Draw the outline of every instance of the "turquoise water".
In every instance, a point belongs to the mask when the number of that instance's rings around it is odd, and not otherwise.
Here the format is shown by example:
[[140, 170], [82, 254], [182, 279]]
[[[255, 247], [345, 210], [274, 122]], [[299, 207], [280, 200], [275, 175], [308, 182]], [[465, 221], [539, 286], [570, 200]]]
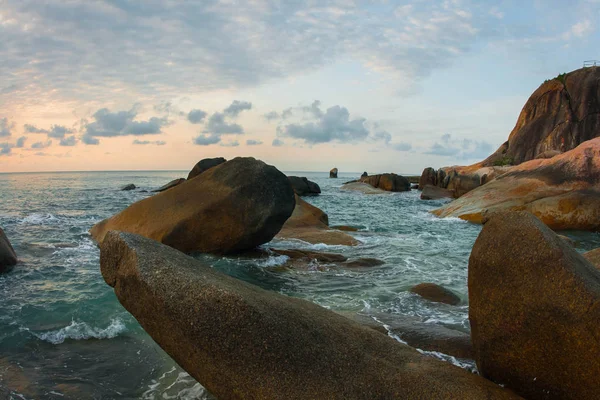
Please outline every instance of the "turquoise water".
[[[10, 239], [21, 261], [11, 272], [0, 276], [0, 398], [97, 399], [125, 398], [164, 399], [209, 399], [204, 389], [179, 368], [152, 340], [119, 304], [111, 288], [104, 283], [99, 270], [99, 251], [87, 232], [93, 224], [150, 195], [146, 192], [186, 173], [187, 172], [108, 172], [0, 174], [0, 224]], [[339, 179], [329, 179], [326, 173], [293, 173], [307, 177], [321, 185], [322, 195], [305, 199], [328, 213], [331, 225], [352, 225], [362, 230], [352, 234], [363, 243], [356, 247], [312, 245], [300, 242], [275, 240], [270, 245], [277, 248], [305, 248], [342, 253], [350, 257], [372, 257], [384, 260], [387, 264], [376, 268], [353, 271], [312, 264], [303, 270], [283, 271], [274, 268], [284, 260], [274, 257], [264, 260], [196, 255], [201, 260], [224, 272], [267, 289], [309, 300], [328, 308], [341, 311], [367, 311], [418, 316], [424, 321], [469, 331], [466, 281], [468, 256], [481, 227], [454, 219], [440, 220], [428, 213], [445, 201], [426, 202], [419, 200], [419, 192], [371, 195], [338, 190], [344, 181], [355, 178], [357, 174], [341, 174]], [[464, 300], [462, 305], [452, 306], [428, 302], [408, 292], [409, 287], [422, 282], [435, 282], [453, 290]], [[579, 251], [600, 247], [598, 234], [569, 232], [578, 241]], [[120, 186], [133, 182], [140, 189], [120, 192]]]

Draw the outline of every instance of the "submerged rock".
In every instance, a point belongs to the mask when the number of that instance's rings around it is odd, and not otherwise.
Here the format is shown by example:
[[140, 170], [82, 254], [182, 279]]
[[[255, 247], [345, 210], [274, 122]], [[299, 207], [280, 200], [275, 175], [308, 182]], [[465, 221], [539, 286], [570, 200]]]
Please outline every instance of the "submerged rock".
[[359, 259], [350, 260], [340, 265], [346, 268], [370, 268], [380, 266], [385, 264], [385, 262], [381, 260], [374, 258], [357, 258]]
[[204, 159], [198, 162], [193, 168], [188, 175], [187, 179], [189, 180], [193, 178], [214, 167], [226, 162], [226, 158], [219, 157], [217, 158], [210, 158]]
[[423, 200], [435, 200], [447, 198], [454, 198], [454, 191], [433, 186], [429, 184], [423, 188], [420, 198]]
[[133, 184], [128, 184], [124, 186], [119, 190], [124, 191], [128, 191], [136, 189], [136, 186]]
[[296, 194], [300, 195], [298, 196], [317, 195], [321, 193], [319, 185], [314, 182], [310, 181], [305, 177], [289, 176], [288, 178]]
[[376, 188], [386, 191], [395, 192], [410, 191], [411, 187], [410, 182], [403, 176], [392, 173], [387, 173], [385, 174], [373, 175], [362, 178], [360, 181], [368, 184]]
[[352, 246], [360, 243], [351, 236], [338, 230], [333, 230], [328, 227], [328, 216], [323, 211], [301, 199], [297, 194], [296, 196], [296, 205], [290, 218], [286, 221], [281, 230], [277, 235], [278, 238], [291, 239], [298, 239], [309, 243], [316, 244], [322, 243], [330, 245], [343, 245]]
[[159, 188], [152, 191], [153, 192], [162, 192], [172, 188], [181, 184], [185, 182], [187, 180], [184, 178], [179, 178], [174, 180], [173, 180]]
[[272, 253], [289, 257], [289, 261], [275, 269], [285, 269], [289, 268], [296, 269], [317, 269], [346, 268], [352, 269], [361, 268], [369, 268], [384, 265], [384, 261], [373, 258], [359, 258], [350, 260], [345, 256], [341, 254], [313, 251], [298, 249], [271, 249]]
[[473, 248], [468, 267], [469, 313], [474, 348], [479, 372], [485, 377], [514, 390], [527, 399], [596, 399], [600, 393], [600, 271], [535, 217], [526, 212], [494, 213], [486, 223]]
[[222, 274], [175, 250], [137, 235], [111, 231], [101, 248], [101, 268], [104, 279], [113, 288], [121, 304], [134, 315], [144, 329], [192, 376], [218, 398], [234, 399], [251, 398], [278, 399], [394, 399], [509, 399], [516, 398], [511, 392], [464, 370], [418, 353], [409, 347], [310, 302], [266, 291]]
[[274, 253], [287, 256], [295, 260], [314, 260], [324, 262], [344, 262], [348, 258], [340, 254], [319, 252], [313, 251], [304, 250], [296, 249], [271, 249]]
[[17, 264], [17, 257], [15, 252], [9, 240], [5, 234], [2, 228], [0, 228], [0, 273], [8, 271], [12, 267]]
[[412, 287], [410, 291], [430, 301], [443, 303], [453, 305], [458, 305], [461, 301], [459, 297], [451, 291], [439, 285], [432, 283], [422, 283]]
[[330, 170], [330, 178], [337, 178], [338, 176], [338, 169], [336, 168], [334, 168]]
[[101, 243], [109, 230], [118, 230], [140, 234], [173, 247], [184, 252], [233, 253], [251, 249], [272, 239], [279, 231], [294, 209], [294, 193], [286, 176], [275, 168], [253, 158], [235, 158], [171, 189], [133, 204], [118, 214], [95, 225], [90, 231], [95, 240]]
[[511, 168], [503, 175], [433, 212], [440, 217], [457, 217], [473, 222], [482, 223], [484, 214], [499, 211], [522, 210], [530, 211], [553, 229], [558, 230], [576, 229], [583, 230], [600, 230], [600, 137], [583, 143], [575, 149], [549, 159], [532, 160]]
[[360, 230], [356, 227], [344, 225], [338, 225], [336, 226], [331, 226], [331, 229], [335, 229], [337, 230], [351, 232], [356, 232]]

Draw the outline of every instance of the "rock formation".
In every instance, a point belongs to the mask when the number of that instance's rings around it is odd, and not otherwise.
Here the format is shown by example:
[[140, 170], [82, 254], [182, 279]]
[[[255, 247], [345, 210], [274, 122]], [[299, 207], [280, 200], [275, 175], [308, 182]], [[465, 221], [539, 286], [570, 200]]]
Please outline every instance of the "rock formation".
[[204, 159], [198, 162], [192, 169], [188, 175], [188, 180], [189, 180], [197, 176], [211, 168], [212, 168], [226, 162], [226, 158], [219, 157], [217, 158], [210, 158]]
[[454, 191], [427, 184], [422, 190], [420, 197], [423, 200], [434, 200], [448, 198], [454, 198]]
[[421, 283], [411, 288], [410, 291], [430, 301], [443, 303], [453, 305], [458, 305], [461, 301], [459, 297], [451, 291], [439, 285], [432, 283]]
[[238, 158], [213, 168], [171, 189], [135, 203], [118, 214], [95, 225], [90, 232], [100, 244], [109, 230], [118, 230], [140, 234], [173, 247], [184, 252], [234, 253], [250, 249], [269, 241], [277, 234], [294, 209], [295, 204], [293, 191], [286, 176], [275, 168], [252, 158]]
[[309, 180], [305, 177], [289, 176], [288, 178], [294, 190], [294, 192], [300, 196], [317, 195], [321, 193], [321, 190], [318, 184]]
[[356, 245], [360, 243], [351, 236], [341, 231], [330, 229], [328, 225], [328, 216], [323, 211], [301, 199], [298, 195], [295, 196], [296, 204], [292, 216], [286, 221], [281, 230], [277, 235], [278, 238], [289, 239], [298, 239], [309, 243], [316, 244], [322, 243], [332, 245]]
[[219, 399], [306, 399], [417, 399], [512, 399], [517, 397], [510, 392], [480, 377], [457, 367], [420, 354], [411, 348], [375, 331], [309, 302], [266, 291], [215, 271], [196, 260], [161, 244], [133, 234], [110, 232], [101, 247], [101, 268], [104, 279], [113, 288], [121, 304], [134, 315], [144, 329], [192, 376]]
[[128, 184], [124, 186], [119, 190], [124, 191], [128, 191], [136, 189], [136, 186], [133, 184]]
[[343, 184], [340, 189], [343, 190], [360, 192], [364, 194], [387, 194], [392, 193], [381, 189], [373, 187], [369, 184], [362, 182], [355, 181], [351, 181]]
[[481, 223], [485, 213], [506, 210], [523, 210], [530, 211], [554, 230], [570, 229], [591, 230], [600, 230], [600, 137], [583, 143], [575, 149], [549, 159], [540, 159], [532, 160], [511, 168], [503, 175], [435, 211], [436, 215], [443, 217], [457, 217], [474, 222]]
[[173, 180], [164, 185], [159, 188], [152, 191], [153, 192], [162, 192], [172, 188], [185, 182], [187, 180], [184, 178], [179, 178], [174, 180]]
[[5, 234], [2, 228], [0, 228], [0, 273], [7, 271], [17, 264], [17, 257], [15, 252], [9, 240]]
[[411, 186], [409, 181], [405, 177], [392, 173], [373, 175], [365, 177], [361, 177], [360, 182], [366, 183], [376, 188], [386, 191], [395, 192], [410, 191]]
[[331, 169], [329, 174], [330, 176], [330, 178], [337, 178], [338, 176], [338, 168], [335, 168]]
[[468, 275], [469, 297], [469, 314], [474, 348], [478, 369], [482, 375], [513, 390], [528, 399], [596, 399], [600, 394], [600, 274], [598, 270], [539, 220], [527, 212], [495, 213], [485, 225], [474, 246], [469, 262]]

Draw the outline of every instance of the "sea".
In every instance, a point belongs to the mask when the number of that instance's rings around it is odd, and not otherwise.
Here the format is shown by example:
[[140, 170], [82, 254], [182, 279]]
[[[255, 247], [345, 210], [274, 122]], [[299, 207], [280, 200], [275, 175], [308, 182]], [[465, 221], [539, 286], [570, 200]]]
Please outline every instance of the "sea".
[[[187, 176], [187, 171], [0, 173], [0, 224], [11, 241], [20, 261], [13, 270], [0, 276], [0, 399], [213, 399], [211, 395], [181, 368], [161, 349], [120, 304], [110, 287], [105, 284], [99, 269], [99, 250], [88, 232], [94, 224], [151, 195], [153, 190], [176, 178]], [[314, 262], [306, 268], [290, 270], [276, 268], [286, 262], [285, 257], [275, 256], [265, 259], [194, 255], [209, 267], [274, 292], [305, 299], [335, 311], [417, 317], [425, 323], [439, 324], [468, 333], [467, 267], [470, 251], [482, 227], [456, 219], [440, 219], [429, 213], [449, 200], [421, 201], [418, 191], [373, 195], [339, 190], [345, 181], [357, 178], [361, 173], [340, 173], [339, 179], [330, 179], [325, 172], [287, 172], [288, 175], [304, 176], [320, 185], [321, 195], [304, 199], [328, 213], [330, 225], [349, 225], [360, 229], [352, 234], [363, 244], [353, 247], [312, 244], [291, 240], [274, 240], [262, 247], [297, 248], [339, 253], [352, 257], [378, 258], [386, 262], [381, 267], [350, 271]], [[429, 302], [410, 292], [410, 287], [423, 282], [437, 283], [455, 292], [463, 301], [457, 306]], [[580, 252], [600, 247], [600, 234], [574, 231], [563, 233], [573, 239]], [[121, 191], [121, 187], [132, 182], [137, 190]]]

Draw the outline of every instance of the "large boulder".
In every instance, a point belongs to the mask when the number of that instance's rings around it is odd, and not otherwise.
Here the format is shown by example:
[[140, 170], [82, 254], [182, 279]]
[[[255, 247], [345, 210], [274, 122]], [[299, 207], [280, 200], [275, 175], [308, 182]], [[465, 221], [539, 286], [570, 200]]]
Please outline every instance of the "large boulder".
[[306, 202], [297, 195], [295, 199], [296, 203], [292, 216], [286, 221], [281, 230], [277, 235], [278, 238], [287, 239], [295, 239], [314, 244], [343, 245], [352, 246], [360, 243], [351, 236], [339, 230], [330, 229], [327, 214], [318, 208]]
[[317, 195], [321, 193], [321, 190], [318, 184], [309, 180], [305, 177], [289, 176], [288, 178], [294, 190], [294, 192], [300, 196]]
[[392, 173], [373, 175], [365, 177], [361, 177], [360, 181], [368, 184], [376, 188], [386, 191], [395, 192], [410, 191], [411, 187], [410, 182], [403, 176]]
[[600, 229], [600, 137], [583, 143], [575, 149], [549, 159], [540, 159], [532, 160], [511, 168], [504, 174], [439, 209], [434, 210], [434, 214], [443, 217], [458, 217], [472, 222], [481, 223], [486, 212], [509, 210], [523, 210], [530, 211], [554, 230], [570, 229], [593, 230]]
[[292, 213], [295, 207], [294, 194], [286, 176], [275, 168], [253, 158], [235, 158], [171, 189], [135, 203], [118, 214], [95, 225], [90, 231], [95, 240], [101, 243], [109, 230], [117, 230], [139, 234], [166, 244], [184, 252], [234, 253], [253, 248], [269, 241], [275, 236]]
[[151, 192], [162, 192], [177, 186], [186, 181], [186, 179], [184, 178], [178, 178], [171, 181], [157, 189], [156, 189]]
[[355, 191], [360, 192], [364, 194], [388, 194], [392, 193], [381, 189], [374, 187], [367, 183], [356, 181], [352, 181], [343, 184], [340, 188], [341, 190], [350, 191]]
[[17, 257], [15, 252], [9, 240], [5, 234], [2, 228], [0, 228], [0, 273], [7, 271], [17, 264]]
[[330, 178], [337, 178], [338, 176], [338, 168], [335, 168], [331, 169], [329, 174], [330, 176]]
[[217, 158], [210, 158], [204, 159], [198, 162], [192, 169], [188, 175], [188, 180], [189, 180], [216, 166], [217, 166], [226, 162], [226, 158], [219, 157]]
[[101, 271], [106, 282], [113, 287], [120, 302], [171, 357], [218, 398], [229, 399], [390, 399], [514, 399], [514, 394], [468, 371], [423, 355], [393, 339], [307, 301], [264, 290], [220, 273], [183, 253], [137, 235], [111, 231], [101, 247]]
[[482, 162], [485, 167], [505, 162], [515, 165], [534, 159], [542, 154], [550, 151], [563, 152], [571, 150], [575, 148], [585, 141], [592, 139], [600, 135], [600, 68], [594, 67], [580, 69], [544, 82], [532, 95], [527, 101], [520, 114], [515, 127], [510, 134], [507, 142], [491, 156]]
[[492, 214], [486, 223], [473, 248], [468, 267], [469, 313], [474, 348], [478, 369], [483, 376], [512, 389], [527, 399], [595, 399], [600, 397], [600, 294], [600, 271], [535, 217], [526, 212]]
[[429, 185], [434, 187], [437, 186], [437, 173], [435, 169], [431, 167], [428, 167], [423, 170], [422, 174], [418, 183], [419, 189], [420, 190], [422, 190]]

